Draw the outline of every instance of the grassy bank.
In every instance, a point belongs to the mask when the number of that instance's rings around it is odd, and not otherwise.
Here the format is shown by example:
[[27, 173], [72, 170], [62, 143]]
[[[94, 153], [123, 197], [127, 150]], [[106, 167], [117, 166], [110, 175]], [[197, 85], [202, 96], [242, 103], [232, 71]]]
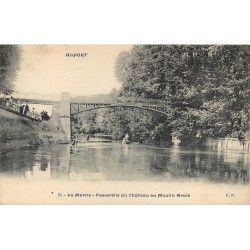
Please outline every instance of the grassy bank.
[[24, 119], [18, 119], [3, 117], [1, 117], [0, 122], [0, 152], [7, 151], [13, 149], [19, 148], [36, 144], [39, 140], [38, 139], [38, 124], [30, 120]]

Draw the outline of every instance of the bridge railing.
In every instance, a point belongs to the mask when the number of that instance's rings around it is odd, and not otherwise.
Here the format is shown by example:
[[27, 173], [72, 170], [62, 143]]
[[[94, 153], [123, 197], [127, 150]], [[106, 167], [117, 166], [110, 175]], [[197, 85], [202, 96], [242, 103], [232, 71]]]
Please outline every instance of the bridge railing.
[[120, 97], [118, 98], [117, 98], [116, 102], [119, 103], [128, 103], [141, 105], [154, 106], [166, 106], [167, 104], [168, 103], [162, 100], [150, 99], [143, 98], [133, 97], [124, 98]]
[[99, 98], [93, 97], [85, 97], [75, 102], [73, 100], [73, 103], [100, 104], [131, 104], [136, 105], [155, 106], [166, 106], [168, 105], [166, 101], [163, 100], [149, 99], [137, 97], [117, 97], [113, 98], [107, 97], [97, 97]]
[[58, 96], [46, 94], [40, 94], [28, 92], [20, 92], [16, 91], [11, 94], [11, 95], [14, 99], [18, 99], [33, 100], [50, 101], [59, 101], [60, 99], [60, 97]]

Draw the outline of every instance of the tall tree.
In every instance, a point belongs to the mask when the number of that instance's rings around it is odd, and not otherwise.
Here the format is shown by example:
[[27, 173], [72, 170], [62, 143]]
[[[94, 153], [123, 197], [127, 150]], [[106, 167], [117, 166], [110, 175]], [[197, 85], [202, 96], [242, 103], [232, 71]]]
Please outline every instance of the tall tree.
[[175, 135], [187, 141], [191, 138], [196, 138], [201, 141], [209, 137], [220, 137], [249, 131], [249, 47], [225, 45], [136, 45], [128, 52], [121, 53], [117, 60], [115, 70], [117, 78], [122, 84], [122, 89], [121, 94], [125, 96], [139, 96], [149, 98], [163, 99], [171, 105], [172, 111], [175, 115], [169, 118], [169, 122]]
[[16, 78], [19, 69], [21, 58], [21, 51], [18, 45], [0, 45], [0, 92], [7, 94], [12, 93], [14, 89], [14, 85], [13, 83]]

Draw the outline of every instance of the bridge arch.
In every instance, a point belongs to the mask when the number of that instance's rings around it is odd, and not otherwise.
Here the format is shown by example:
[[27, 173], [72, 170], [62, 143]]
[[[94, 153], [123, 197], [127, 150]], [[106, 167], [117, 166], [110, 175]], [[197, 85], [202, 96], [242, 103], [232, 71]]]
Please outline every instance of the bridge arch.
[[156, 107], [155, 108], [151, 107], [139, 106], [135, 105], [123, 104], [125, 105], [118, 104], [115, 104], [111, 105], [101, 105], [93, 107], [86, 108], [86, 109], [73, 112], [72, 112], [70, 116], [73, 117], [76, 115], [84, 113], [90, 111], [105, 108], [120, 108], [118, 107], [127, 108], [136, 108], [149, 111], [151, 112], [155, 112], [165, 116], [169, 115], [168, 114], [167, 110], [163, 109], [160, 109]]

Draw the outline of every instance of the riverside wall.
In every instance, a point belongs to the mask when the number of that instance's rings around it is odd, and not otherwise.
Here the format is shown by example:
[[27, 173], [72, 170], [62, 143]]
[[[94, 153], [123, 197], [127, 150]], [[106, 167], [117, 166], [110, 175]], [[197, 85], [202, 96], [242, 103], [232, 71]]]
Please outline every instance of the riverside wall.
[[[250, 151], [250, 140], [239, 141], [237, 138], [221, 138], [217, 139], [208, 139], [202, 146], [210, 149], [223, 150], [235, 150]], [[181, 144], [181, 141], [178, 139], [174, 137], [172, 139], [172, 143], [177, 146]], [[194, 146], [196, 145], [191, 145]], [[197, 144], [196, 146], [198, 146]]]
[[23, 147], [28, 146], [35, 144], [39, 142], [38, 134], [39, 128], [39, 124], [27, 118], [11, 112], [4, 109], [0, 108], [0, 152], [6, 151]]
[[0, 107], [0, 152], [12, 150], [27, 146], [47, 144], [54, 143], [65, 143], [69, 141], [63, 139], [67, 137], [65, 136], [63, 130], [62, 125], [59, 118], [60, 108], [60, 102], [53, 103], [52, 118], [48, 121], [43, 121], [39, 122], [33, 121], [31, 119], [24, 117]]
[[205, 147], [207, 147], [211, 149], [232, 150], [237, 150], [250, 151], [250, 140], [240, 141], [236, 138], [222, 138], [218, 139], [208, 139], [205, 143]]

